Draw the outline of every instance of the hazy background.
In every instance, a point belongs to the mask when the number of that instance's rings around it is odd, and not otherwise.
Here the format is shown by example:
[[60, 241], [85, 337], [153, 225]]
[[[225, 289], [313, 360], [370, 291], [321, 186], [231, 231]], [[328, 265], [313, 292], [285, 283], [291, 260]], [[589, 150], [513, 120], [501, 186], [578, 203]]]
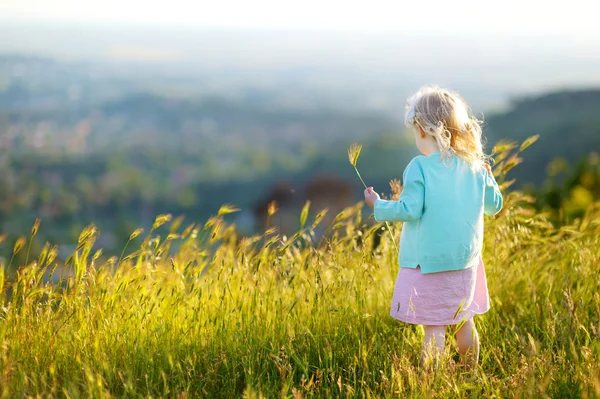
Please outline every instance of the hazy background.
[[488, 152], [500, 138], [519, 141], [539, 132], [541, 139], [525, 153], [525, 162], [512, 171], [518, 185], [537, 197], [537, 206], [550, 211], [557, 222], [581, 214], [600, 191], [598, 152], [600, 148], [600, 36], [592, 2], [522, 2], [428, 1], [401, 5], [397, 2], [306, 1], [294, 3], [277, 1], [161, 2], [134, 1], [6, 0], [0, 3], [0, 229], [13, 239], [27, 233], [36, 216], [43, 218], [41, 234], [56, 244], [73, 243], [82, 227], [95, 221], [103, 232], [101, 246], [118, 252], [136, 226], [149, 226], [158, 213], [185, 214], [187, 223], [202, 223], [226, 201], [242, 207], [237, 223], [243, 234], [261, 230], [263, 204], [275, 198], [282, 209], [279, 224], [291, 231], [304, 200], [336, 209], [360, 200], [362, 189], [345, 157], [348, 144], [357, 141], [365, 145], [359, 164], [364, 177], [380, 191], [389, 192], [388, 180], [401, 177], [405, 164], [417, 153], [401, 122], [406, 98], [424, 84], [435, 84], [459, 91], [484, 121]]

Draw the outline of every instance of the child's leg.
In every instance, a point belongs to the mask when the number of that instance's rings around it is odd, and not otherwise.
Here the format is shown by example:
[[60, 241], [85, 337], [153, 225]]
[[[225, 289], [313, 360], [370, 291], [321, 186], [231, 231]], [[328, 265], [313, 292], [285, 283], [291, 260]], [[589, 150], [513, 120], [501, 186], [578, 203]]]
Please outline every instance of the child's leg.
[[471, 318], [457, 331], [456, 338], [460, 355], [467, 369], [470, 369], [478, 364], [479, 350], [479, 336], [475, 326], [473, 318]]
[[437, 364], [438, 358], [444, 352], [445, 338], [447, 326], [433, 326], [423, 325], [425, 333], [422, 350], [422, 364], [426, 366], [430, 364], [432, 360], [435, 367]]

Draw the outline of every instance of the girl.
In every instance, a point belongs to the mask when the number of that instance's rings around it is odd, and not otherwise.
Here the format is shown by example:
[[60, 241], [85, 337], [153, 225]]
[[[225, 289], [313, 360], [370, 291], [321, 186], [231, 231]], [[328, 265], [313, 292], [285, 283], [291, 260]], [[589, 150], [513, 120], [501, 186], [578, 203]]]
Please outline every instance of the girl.
[[374, 210], [374, 216], [377, 221], [404, 221], [398, 258], [400, 269], [397, 276], [391, 307], [391, 316], [404, 322], [423, 325], [425, 333], [422, 351], [422, 362], [427, 363], [431, 356], [435, 361], [443, 351], [447, 325], [459, 325], [456, 338], [462, 361], [468, 369], [477, 364], [479, 355], [479, 338], [472, 316], [486, 312], [490, 307], [485, 273], [481, 255], [483, 235], [483, 214], [494, 215], [501, 210], [503, 202], [502, 196], [483, 152], [481, 127], [459, 95], [436, 87], [424, 87], [408, 100], [405, 124], [414, 130], [418, 150], [423, 154], [414, 158], [405, 169], [403, 177], [404, 189], [398, 201], [381, 200], [371, 186], [364, 193], [366, 203]]

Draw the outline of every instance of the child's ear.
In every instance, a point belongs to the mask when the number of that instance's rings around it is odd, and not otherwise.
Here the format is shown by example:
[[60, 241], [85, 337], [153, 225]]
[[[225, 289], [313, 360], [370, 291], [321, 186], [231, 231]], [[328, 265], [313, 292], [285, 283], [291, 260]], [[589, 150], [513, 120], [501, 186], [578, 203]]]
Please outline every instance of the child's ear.
[[424, 139], [425, 139], [426, 135], [422, 128], [420, 126], [418, 127], [420, 134], [421, 138]]

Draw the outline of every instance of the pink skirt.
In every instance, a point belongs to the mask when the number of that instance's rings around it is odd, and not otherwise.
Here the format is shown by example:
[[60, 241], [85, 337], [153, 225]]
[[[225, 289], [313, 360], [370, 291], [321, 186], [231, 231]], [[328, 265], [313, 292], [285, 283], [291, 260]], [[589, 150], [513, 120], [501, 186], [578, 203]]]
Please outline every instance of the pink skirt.
[[395, 318], [406, 323], [428, 325], [454, 325], [471, 318], [475, 315], [484, 313], [489, 310], [489, 297], [484, 266], [481, 258], [476, 265], [462, 270], [422, 274], [419, 266], [415, 269], [409, 268], [400, 268], [395, 285], [390, 314]]

